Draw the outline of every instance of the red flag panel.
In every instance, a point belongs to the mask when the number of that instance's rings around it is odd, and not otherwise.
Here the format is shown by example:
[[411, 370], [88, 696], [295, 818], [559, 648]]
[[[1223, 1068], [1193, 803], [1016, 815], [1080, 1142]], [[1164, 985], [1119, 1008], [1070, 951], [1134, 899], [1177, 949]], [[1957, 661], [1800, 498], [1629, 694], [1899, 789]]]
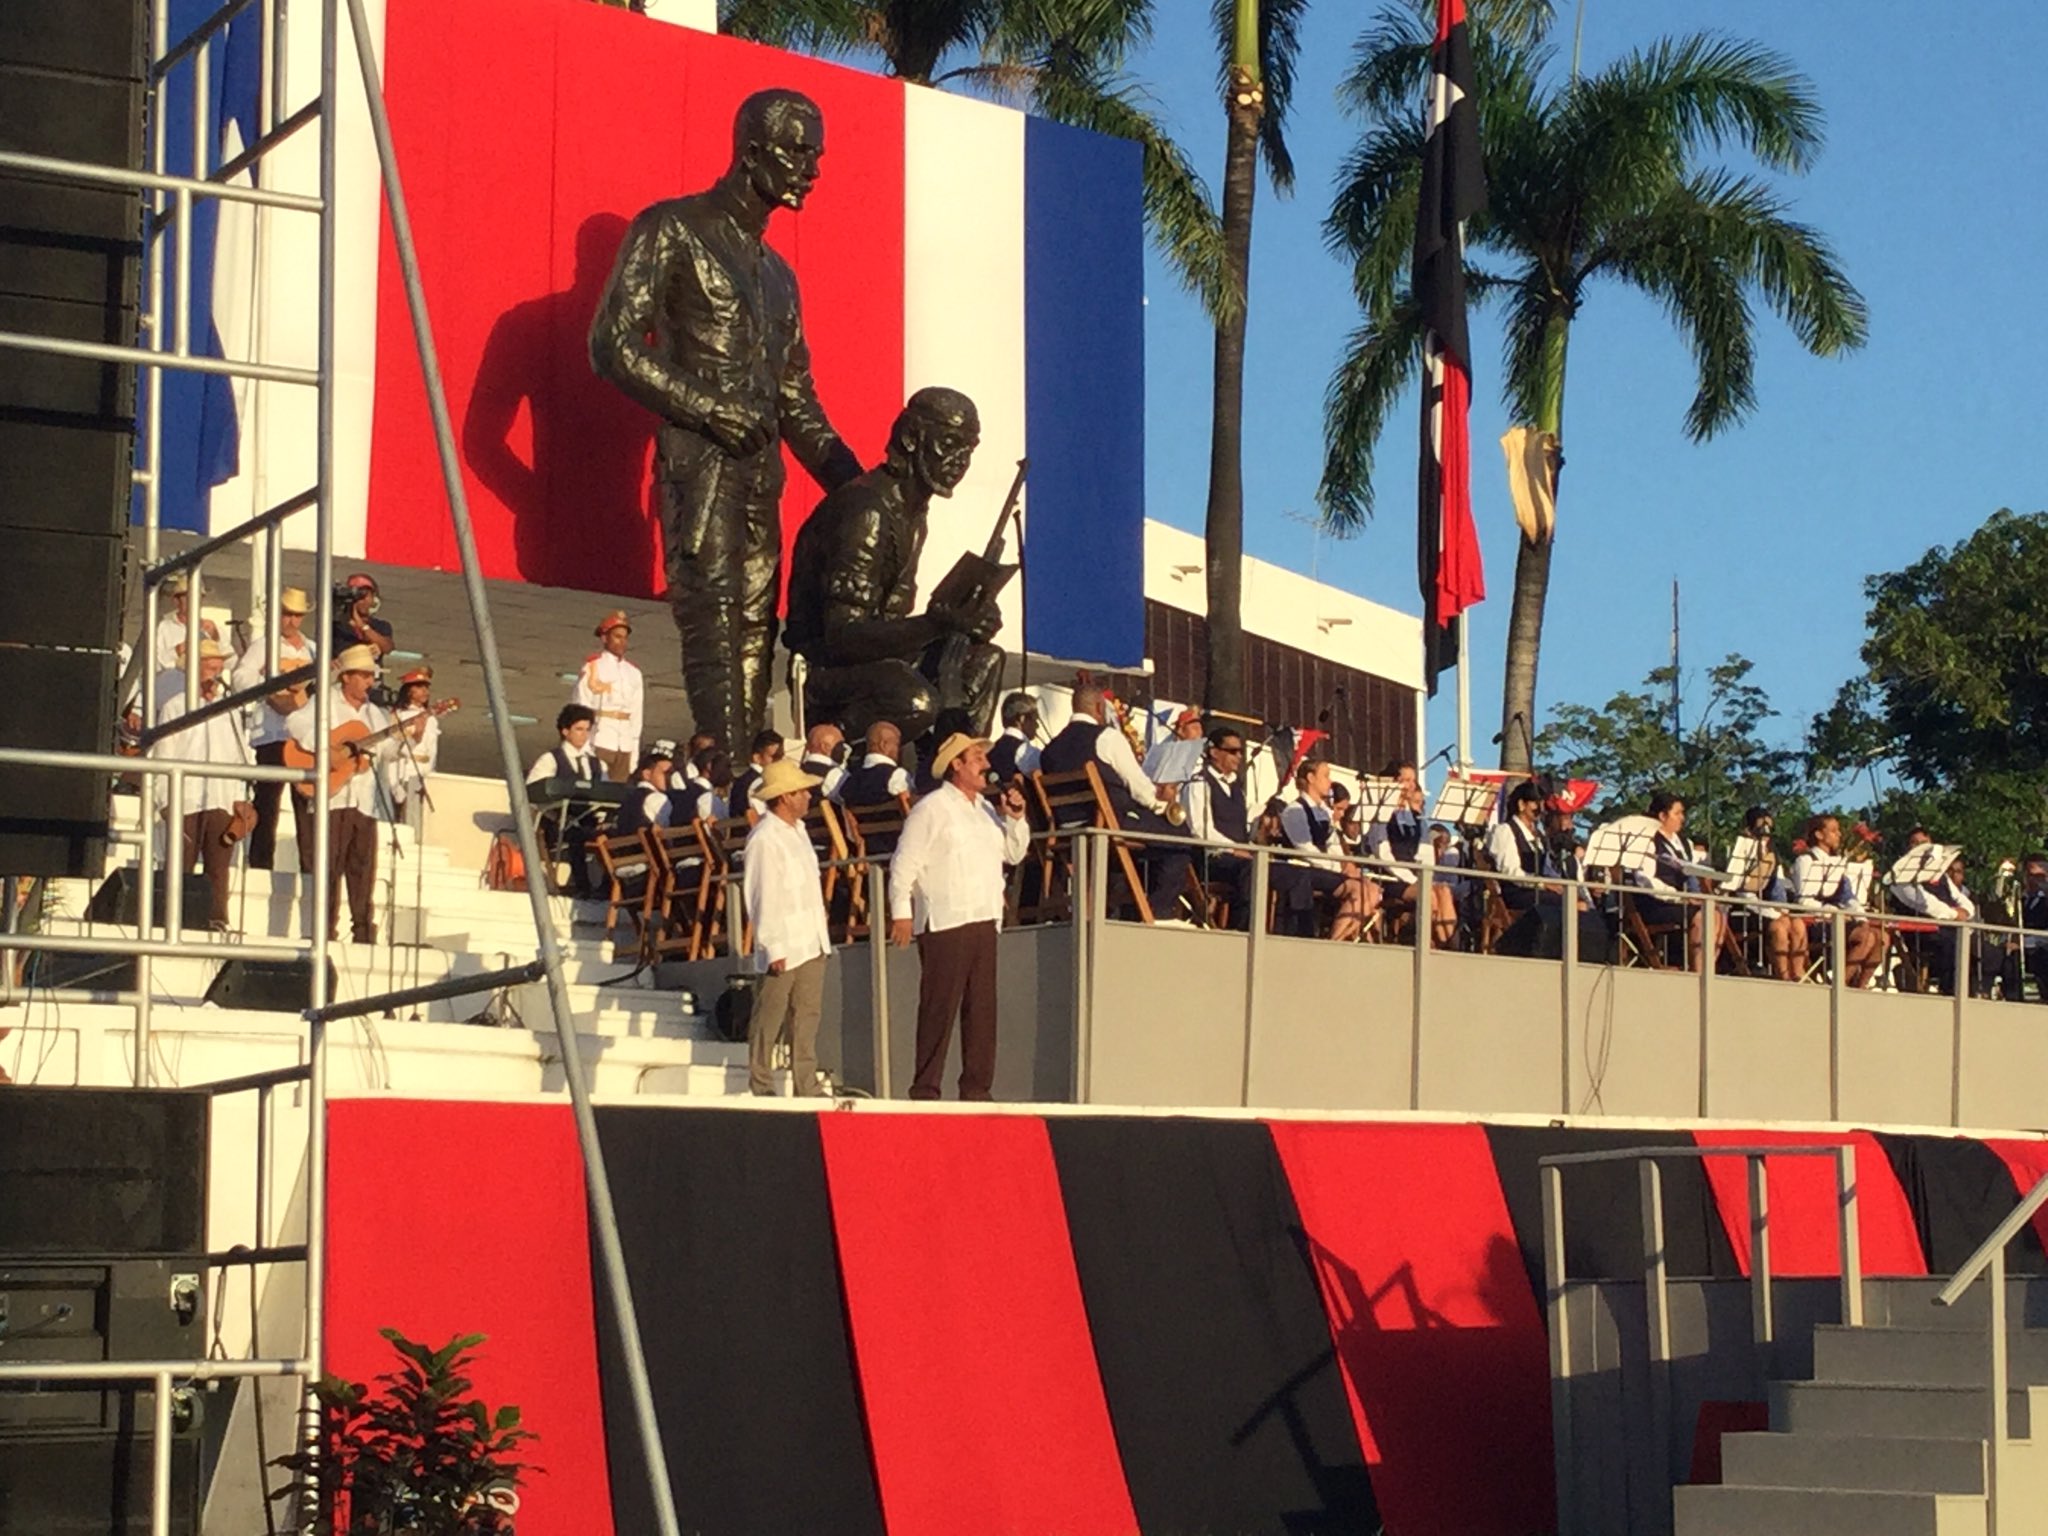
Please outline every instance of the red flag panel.
[[[1754, 1130], [1700, 1130], [1694, 1136], [1700, 1146], [1810, 1146], [1852, 1141], [1856, 1149], [1855, 1164], [1862, 1265], [1865, 1275], [1925, 1275], [1927, 1271], [1910, 1205], [1882, 1145], [1868, 1132], [1833, 1133]], [[1769, 1211], [1772, 1273], [1784, 1277], [1827, 1277], [1840, 1275], [1835, 1164], [1831, 1158], [1789, 1157], [1769, 1161]], [[1706, 1158], [1704, 1167], [1724, 1228], [1743, 1275], [1750, 1274], [1750, 1210], [1745, 1159], [1733, 1157]]]
[[1030, 1536], [1136, 1532], [1137, 1523], [1109, 1417], [1075, 1265], [1058, 1178], [1043, 1121], [1022, 1116], [861, 1115], [822, 1115], [820, 1127], [848, 1313], [885, 1521], [891, 1536]]
[[1547, 1340], [1483, 1126], [1274, 1121], [1271, 1130], [1296, 1201], [1388, 1536], [1454, 1531], [1473, 1536], [1520, 1536], [1554, 1522]]

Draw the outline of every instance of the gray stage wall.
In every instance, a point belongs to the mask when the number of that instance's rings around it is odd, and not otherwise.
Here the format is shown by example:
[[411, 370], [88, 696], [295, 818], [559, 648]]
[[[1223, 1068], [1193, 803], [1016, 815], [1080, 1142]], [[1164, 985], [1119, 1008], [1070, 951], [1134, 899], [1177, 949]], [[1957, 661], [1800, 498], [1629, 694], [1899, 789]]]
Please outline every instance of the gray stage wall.
[[[1719, 977], [1575, 964], [1568, 981], [1563, 963], [1401, 948], [1153, 927], [1095, 919], [1076, 928], [1070, 923], [1011, 930], [1001, 937], [999, 1099], [1118, 1106], [1343, 1110], [1825, 1121], [2018, 1129], [2048, 1126], [2048, 1006]], [[915, 949], [888, 953], [887, 1030], [876, 1027], [869, 944], [842, 947], [831, 964], [820, 1058], [860, 1090], [904, 1096], [912, 1073], [917, 981]], [[666, 968], [709, 1005], [731, 962]], [[877, 1041], [886, 1033], [891, 1066], [885, 1083], [877, 1065]]]

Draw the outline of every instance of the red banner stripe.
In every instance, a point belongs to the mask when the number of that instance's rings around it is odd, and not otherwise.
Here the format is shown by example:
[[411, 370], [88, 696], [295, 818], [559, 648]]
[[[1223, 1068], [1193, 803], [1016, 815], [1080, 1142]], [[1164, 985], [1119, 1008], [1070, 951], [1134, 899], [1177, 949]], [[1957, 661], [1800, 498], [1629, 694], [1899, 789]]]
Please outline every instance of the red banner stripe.
[[[1784, 1277], [1831, 1277], [1840, 1275], [1835, 1162], [1824, 1157], [1788, 1157], [1769, 1161], [1769, 1206], [1772, 1273]], [[1923, 1275], [1928, 1272], [1910, 1204], [1877, 1137], [1865, 1132], [1845, 1133], [1856, 1146], [1856, 1177], [1862, 1265], [1866, 1275]], [[1735, 1156], [1705, 1159], [1705, 1170], [1727, 1236], [1743, 1275], [1750, 1274], [1750, 1214], [1746, 1161]], [[1704, 1130], [1694, 1133], [1699, 1146], [1812, 1146], [1842, 1142], [1844, 1133], [1743, 1130]]]
[[1046, 1128], [1039, 1119], [1014, 1116], [863, 1115], [823, 1115], [820, 1126], [851, 1331], [885, 1522], [892, 1536], [1132, 1533], [1138, 1528], [1100, 1380]]
[[1388, 1536], [1454, 1531], [1476, 1536], [1511, 1536], [1546, 1528], [1555, 1515], [1548, 1407], [1548, 1344], [1483, 1126], [1425, 1125], [1269, 1121], [1298, 1210]]
[[1485, 573], [1471, 504], [1469, 416], [1471, 393], [1470, 375], [1456, 357], [1444, 356], [1440, 423], [1440, 480], [1442, 494], [1439, 555], [1436, 574], [1437, 592], [1436, 618], [1439, 624], [1446, 624], [1465, 609], [1485, 599]]
[[336, 1100], [329, 1109], [325, 1370], [362, 1383], [396, 1367], [397, 1357], [377, 1330], [391, 1326], [413, 1340], [438, 1347], [459, 1334], [483, 1333], [471, 1374], [476, 1391], [492, 1408], [515, 1404], [537, 1439], [521, 1456], [537, 1468], [521, 1490], [520, 1530], [610, 1536], [613, 1522], [597, 1361], [582, 1162], [571, 1116], [560, 1104], [379, 1099]]

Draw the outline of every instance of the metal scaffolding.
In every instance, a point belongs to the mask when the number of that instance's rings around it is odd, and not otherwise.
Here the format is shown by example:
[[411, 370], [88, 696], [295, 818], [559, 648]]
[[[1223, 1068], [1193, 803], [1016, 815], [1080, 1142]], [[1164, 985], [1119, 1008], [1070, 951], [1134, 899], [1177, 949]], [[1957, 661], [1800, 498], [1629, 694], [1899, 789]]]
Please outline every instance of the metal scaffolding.
[[[0, 331], [0, 347], [131, 366], [139, 371], [136, 484], [140, 491], [142, 616], [138, 655], [154, 645], [165, 582], [188, 577], [187, 637], [201, 634], [198, 596], [207, 562], [248, 542], [253, 593], [260, 595], [266, 659], [277, 662], [284, 524], [311, 512], [318, 599], [333, 591], [334, 541], [338, 103], [343, 0], [321, 0], [318, 87], [294, 97], [288, 69], [288, 0], [228, 0], [175, 44], [168, 36], [168, 0], [151, 0], [147, 170], [0, 151], [0, 169], [60, 182], [136, 189], [143, 195], [145, 280], [141, 343], [129, 347], [19, 331]], [[186, 779], [199, 776], [322, 787], [330, 781], [332, 690], [314, 677], [314, 764], [307, 770], [0, 748], [0, 762], [72, 769], [86, 774], [139, 776], [142, 792], [137, 937], [79, 938], [0, 932], [0, 952], [82, 950], [136, 960], [134, 1084], [153, 1087], [152, 1005], [156, 959], [311, 959], [305, 1059], [297, 1066], [202, 1086], [212, 1094], [258, 1094], [257, 1248], [218, 1261], [301, 1266], [304, 1311], [299, 1347], [286, 1356], [232, 1360], [0, 1364], [0, 1385], [125, 1380], [153, 1390], [152, 1536], [169, 1532], [173, 1396], [188, 1383], [231, 1377], [298, 1379], [307, 1425], [324, 1354], [327, 1022], [382, 1007], [387, 998], [337, 1006], [328, 994], [332, 851], [328, 816], [315, 816], [311, 870], [300, 877], [303, 939], [252, 943], [184, 938], [182, 880], [166, 878], [161, 939], [155, 897], [158, 862], [151, 824], [160, 780], [169, 806], [163, 864], [173, 874]], [[660, 1532], [677, 1536], [677, 1520], [544, 874], [516, 742], [367, 20], [360, 0], [345, 0], [423, 374], [513, 820], [522, 843], [540, 973], [544, 974], [579, 1136], [606, 1289], [624, 1347], [630, 1391]], [[245, 521], [169, 557], [162, 551], [164, 378], [176, 371], [314, 390], [317, 400], [314, 482]], [[254, 205], [258, 300], [249, 356], [213, 356], [194, 344], [192, 316], [195, 209], [208, 200]], [[318, 220], [317, 349], [312, 369], [269, 358], [262, 295], [270, 217]], [[246, 17], [259, 27], [259, 130], [255, 143], [221, 164], [212, 138], [211, 71], [232, 23]], [[304, 1243], [270, 1246], [269, 1148], [276, 1090], [303, 1084], [307, 1100]], [[185, 714], [160, 726], [146, 719], [141, 747], [307, 678], [299, 668], [206, 704], [199, 699], [200, 645], [185, 645]], [[307, 130], [318, 134], [317, 192], [286, 190], [271, 173], [276, 150]], [[171, 134], [190, 132], [189, 174], [169, 173]], [[191, 112], [174, 125], [167, 108], [172, 81], [189, 81]], [[141, 655], [145, 710], [151, 705], [153, 666]], [[263, 392], [250, 389], [260, 453]], [[457, 986], [497, 985], [499, 975]]]

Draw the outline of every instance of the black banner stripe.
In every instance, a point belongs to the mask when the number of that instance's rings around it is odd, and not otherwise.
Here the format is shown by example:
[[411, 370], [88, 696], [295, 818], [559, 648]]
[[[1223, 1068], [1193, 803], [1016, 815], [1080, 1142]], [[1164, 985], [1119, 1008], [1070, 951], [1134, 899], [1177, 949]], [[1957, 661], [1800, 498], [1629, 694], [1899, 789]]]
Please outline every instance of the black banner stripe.
[[1334, 1354], [1329, 1324], [1303, 1250], [1300, 1219], [1271, 1138], [1263, 1124], [1228, 1121], [1051, 1117], [1048, 1123], [1086, 1309], [1116, 1437], [1141, 1530], [1161, 1536], [1356, 1533], [1378, 1529], [1378, 1512]]
[[[1564, 1181], [1567, 1275], [1574, 1279], [1635, 1280], [1644, 1273], [1639, 1164], [1631, 1160], [1566, 1167]], [[1694, 1139], [1685, 1132], [1584, 1129], [1556, 1127], [1488, 1126], [1487, 1133], [1521, 1253], [1539, 1302], [1545, 1296], [1540, 1159], [1554, 1155], [1638, 1147], [1693, 1147]], [[1666, 1260], [1672, 1277], [1739, 1277], [1740, 1272], [1698, 1158], [1661, 1163]]]
[[[1961, 1267], [2024, 1195], [2007, 1164], [1990, 1148], [1974, 1140], [1943, 1136], [1876, 1133], [1906, 1196], [1930, 1274], [1947, 1275]], [[2006, 1250], [2011, 1273], [2048, 1274], [2048, 1260], [2039, 1237], [2030, 1224]]]
[[[883, 1525], [850, 1347], [816, 1116], [803, 1114], [609, 1106], [597, 1115], [681, 1527], [694, 1536], [760, 1536], [771, 1531], [881, 1536]], [[616, 1530], [650, 1531], [656, 1528], [618, 1342], [595, 1258], [600, 1364]]]

